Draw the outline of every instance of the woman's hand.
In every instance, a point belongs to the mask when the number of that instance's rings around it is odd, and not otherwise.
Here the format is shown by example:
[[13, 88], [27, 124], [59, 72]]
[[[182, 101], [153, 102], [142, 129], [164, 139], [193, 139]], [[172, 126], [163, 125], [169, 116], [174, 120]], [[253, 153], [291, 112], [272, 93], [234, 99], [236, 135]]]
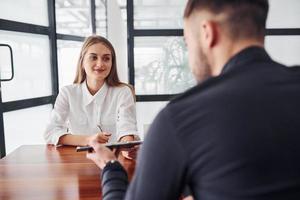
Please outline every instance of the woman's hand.
[[90, 144], [94, 142], [94, 141], [100, 143], [107, 143], [111, 135], [110, 133], [104, 132], [101, 132], [97, 133], [91, 136], [88, 136], [87, 141], [88, 144]]
[[137, 158], [137, 154], [139, 149], [139, 146], [134, 146], [134, 147], [127, 149], [123, 149], [121, 150], [122, 156], [126, 158], [126, 159], [135, 160]]
[[112, 151], [106, 147], [104, 145], [99, 143], [95, 137], [94, 139], [90, 141], [89, 145], [93, 147], [94, 151], [91, 153], [87, 153], [87, 158], [91, 160], [101, 169], [102, 169], [105, 167], [106, 163], [112, 160], [116, 160], [117, 159], [113, 151]]
[[[133, 147], [132, 148], [120, 149], [120, 151], [123, 157], [124, 157], [131, 160], [134, 159], [136, 159], [138, 150], [139, 150], [139, 145]], [[120, 139], [121, 142], [131, 141], [135, 141], [134, 136], [130, 135], [126, 136], [125, 136]]]

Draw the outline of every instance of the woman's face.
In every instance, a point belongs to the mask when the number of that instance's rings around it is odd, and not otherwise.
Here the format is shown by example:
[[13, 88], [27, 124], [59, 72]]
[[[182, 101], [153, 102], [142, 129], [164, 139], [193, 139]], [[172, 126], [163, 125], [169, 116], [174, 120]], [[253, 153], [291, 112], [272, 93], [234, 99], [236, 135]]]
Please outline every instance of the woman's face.
[[98, 44], [91, 45], [88, 49], [84, 57], [83, 62], [83, 67], [86, 73], [87, 77], [87, 79], [92, 80], [97, 80], [102, 81], [100, 80], [105, 80], [109, 74], [112, 66], [112, 57], [111, 52], [106, 46], [101, 43], [96, 43]]

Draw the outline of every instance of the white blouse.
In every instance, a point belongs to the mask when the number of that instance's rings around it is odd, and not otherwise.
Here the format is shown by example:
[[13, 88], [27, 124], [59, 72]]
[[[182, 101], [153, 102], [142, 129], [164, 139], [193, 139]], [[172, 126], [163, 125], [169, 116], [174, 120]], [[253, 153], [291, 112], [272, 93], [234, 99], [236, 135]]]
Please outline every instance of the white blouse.
[[99, 125], [103, 131], [104, 131], [112, 134], [108, 142], [116, 142], [122, 137], [128, 135], [133, 135], [138, 136], [136, 118], [136, 110], [134, 98], [131, 89], [127, 86], [113, 87], [109, 86], [105, 83], [101, 88], [94, 96], [90, 94], [85, 81], [81, 84], [75, 84], [66, 86], [61, 89], [58, 95], [50, 118], [50, 122], [47, 126], [44, 136], [45, 139], [48, 144], [57, 144], [61, 136], [67, 133], [86, 135], [94, 134], [100, 132]]

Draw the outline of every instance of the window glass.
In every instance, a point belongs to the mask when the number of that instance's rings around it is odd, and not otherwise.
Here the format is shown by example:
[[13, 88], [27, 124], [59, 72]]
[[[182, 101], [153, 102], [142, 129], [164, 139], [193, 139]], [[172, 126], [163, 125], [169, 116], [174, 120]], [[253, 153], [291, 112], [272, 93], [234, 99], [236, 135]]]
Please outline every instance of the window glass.
[[267, 36], [265, 42], [266, 49], [269, 53], [272, 58], [276, 61], [287, 65], [300, 65], [300, 59], [299, 55], [300, 49], [300, 36]]
[[74, 80], [76, 72], [77, 62], [79, 58], [80, 50], [83, 42], [67, 41], [61, 40], [57, 40], [57, 47], [58, 67], [59, 83], [59, 87], [61, 87], [67, 85], [72, 84]]
[[102, 36], [105, 37], [107, 36], [107, 28], [106, 7], [105, 2], [101, 0], [96, 0], [96, 32], [97, 34]]
[[117, 0], [119, 6], [121, 11], [121, 15], [125, 25], [127, 28], [127, 0]]
[[282, 1], [278, 0], [269, 0], [270, 7], [269, 12], [269, 14], [267, 22], [267, 28], [300, 28], [300, 1], [298, 0], [286, 0]]
[[56, 0], [55, 2], [56, 14], [56, 29], [57, 33], [67, 34], [74, 35], [83, 36], [87, 36], [92, 34], [91, 22], [90, 7], [90, 0], [82, 0], [78, 1], [66, 0]]
[[52, 108], [51, 104], [30, 108], [14, 111], [3, 113], [4, 124], [5, 136], [6, 150], [6, 154], [8, 154], [17, 148], [22, 145], [37, 144], [45, 144], [43, 136], [46, 126], [49, 120], [50, 115]]
[[175, 94], [180, 93], [195, 85], [195, 81], [188, 66], [188, 60], [187, 51], [182, 37], [136, 37], [135, 40], [134, 54], [135, 76], [135, 87], [137, 95], [146, 94]]
[[48, 17], [47, 0], [29, 0], [23, 1], [25, 0], [1, 0], [0, 3], [0, 18], [9, 20], [27, 23], [33, 24], [40, 25], [48, 26]]
[[0, 31], [0, 43], [9, 44], [12, 48], [13, 52], [14, 70], [14, 77], [12, 81], [6, 82], [1, 82], [2, 88], [2, 98], [3, 102], [12, 101], [18, 100], [52, 95], [51, 77], [50, 58], [50, 54], [49, 37], [44, 35], [31, 34], [14, 32], [10, 31]]
[[[183, 27], [182, 23], [183, 14], [186, 3], [186, 1], [182, 1], [178, 0], [174, 1], [169, 0], [165, 1], [155, 0], [134, 0], [134, 25], [136, 29], [176, 29]], [[267, 28], [300, 28], [300, 20], [294, 20], [296, 19], [300, 19], [300, 14], [299, 10], [300, 6], [300, 0], [288, 0], [284, 1], [276, 0], [270, 0], [269, 2], [270, 6], [268, 19], [267, 22]], [[155, 13], [155, 15], [152, 14]]]
[[134, 0], [134, 28], [137, 29], [183, 29], [183, 14], [186, 2], [181, 0], [167, 0], [163, 1], [159, 0]]

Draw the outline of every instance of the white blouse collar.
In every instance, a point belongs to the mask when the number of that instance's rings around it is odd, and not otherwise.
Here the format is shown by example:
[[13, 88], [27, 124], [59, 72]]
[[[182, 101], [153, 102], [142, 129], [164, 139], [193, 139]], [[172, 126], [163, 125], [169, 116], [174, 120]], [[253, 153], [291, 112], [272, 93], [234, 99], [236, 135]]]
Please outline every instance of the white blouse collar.
[[91, 102], [95, 101], [98, 105], [102, 105], [102, 104], [104, 100], [108, 90], [108, 86], [106, 82], [105, 82], [95, 95], [91, 95], [87, 87], [86, 81], [85, 81], [81, 84], [83, 95], [83, 102], [85, 106], [89, 105]]

